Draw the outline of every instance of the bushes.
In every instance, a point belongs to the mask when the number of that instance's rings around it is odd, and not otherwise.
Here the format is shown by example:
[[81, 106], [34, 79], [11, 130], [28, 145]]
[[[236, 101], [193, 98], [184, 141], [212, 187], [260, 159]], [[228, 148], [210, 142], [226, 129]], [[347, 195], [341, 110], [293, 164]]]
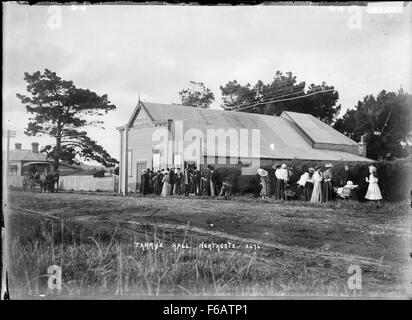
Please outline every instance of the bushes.
[[[380, 161], [374, 163], [378, 170], [378, 183], [384, 199], [388, 201], [399, 201], [408, 199], [412, 188], [412, 168], [411, 159], [407, 158], [393, 161]], [[370, 175], [368, 167], [372, 164], [368, 162], [332, 162], [334, 166], [332, 169], [333, 179], [333, 184], [337, 187], [341, 186], [344, 179], [344, 165], [350, 166], [349, 176], [353, 183], [359, 185], [356, 194], [359, 200], [363, 200], [369, 184], [364, 179]], [[250, 193], [258, 195], [260, 191], [260, 177], [257, 175], [241, 175], [241, 171], [240, 167], [222, 167], [216, 170], [219, 172], [220, 181], [227, 179], [232, 185], [232, 192], [241, 194]], [[296, 183], [300, 177], [309, 167], [324, 166], [328, 161], [312, 161], [292, 159], [293, 160], [279, 161], [279, 163], [284, 163], [295, 172], [289, 182], [292, 190], [295, 191], [296, 187]], [[269, 175], [270, 194], [274, 194], [275, 174], [275, 170], [270, 166], [263, 166], [264, 169], [268, 171]]]

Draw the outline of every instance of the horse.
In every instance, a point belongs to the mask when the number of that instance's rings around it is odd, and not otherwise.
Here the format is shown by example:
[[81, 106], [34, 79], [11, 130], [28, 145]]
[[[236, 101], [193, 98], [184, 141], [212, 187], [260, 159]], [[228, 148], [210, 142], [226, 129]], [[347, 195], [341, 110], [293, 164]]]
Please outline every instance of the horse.
[[54, 175], [45, 170], [44, 172], [40, 174], [39, 184], [40, 186], [40, 192], [54, 192], [54, 186], [55, 184]]

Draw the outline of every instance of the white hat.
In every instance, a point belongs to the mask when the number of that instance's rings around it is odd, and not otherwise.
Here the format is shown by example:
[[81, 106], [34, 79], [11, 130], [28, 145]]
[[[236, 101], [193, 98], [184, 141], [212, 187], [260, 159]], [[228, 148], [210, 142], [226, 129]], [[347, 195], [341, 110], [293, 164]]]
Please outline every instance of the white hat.
[[352, 188], [357, 188], [358, 186], [359, 185], [354, 185], [352, 181], [349, 180], [349, 182], [348, 180], [345, 186], [345, 187]]
[[324, 165], [326, 166], [324, 167], [328, 168], [332, 168], [333, 167], [332, 163], [328, 163]]
[[287, 166], [284, 162], [281, 166], [282, 169], [286, 169], [287, 167]]
[[369, 168], [372, 172], [376, 172], [377, 170], [378, 169], [374, 166], [373, 165], [369, 166]]
[[268, 172], [265, 170], [261, 168], [260, 167], [257, 171], [257, 173], [261, 176], [266, 177], [264, 176], [268, 176]]

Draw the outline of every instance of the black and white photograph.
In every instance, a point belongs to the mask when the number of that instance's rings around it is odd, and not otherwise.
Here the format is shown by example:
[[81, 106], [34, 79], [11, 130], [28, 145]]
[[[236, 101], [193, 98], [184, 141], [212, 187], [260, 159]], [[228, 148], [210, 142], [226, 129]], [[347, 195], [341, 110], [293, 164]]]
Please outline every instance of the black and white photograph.
[[[2, 135], [2, 231], [1, 300], [116, 300], [219, 299], [224, 300], [291, 299], [412, 299], [412, 6], [410, 2], [250, 2], [213, 4], [152, 2], [90, 3], [3, 2]], [[182, 315], [197, 318], [201, 312], [210, 315], [247, 315], [247, 304], [211, 305], [203, 310], [166, 303], [161, 315]]]

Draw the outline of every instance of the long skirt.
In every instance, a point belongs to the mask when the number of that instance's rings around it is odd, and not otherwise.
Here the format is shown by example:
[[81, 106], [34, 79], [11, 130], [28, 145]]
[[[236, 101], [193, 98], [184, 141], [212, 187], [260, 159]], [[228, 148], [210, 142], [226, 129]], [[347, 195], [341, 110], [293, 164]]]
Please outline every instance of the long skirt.
[[379, 187], [377, 183], [370, 183], [366, 194], [365, 197], [366, 199], [371, 200], [380, 200], [382, 199], [382, 195]]
[[306, 201], [310, 201], [311, 199], [312, 194], [313, 190], [313, 183], [311, 182], [306, 182], [304, 189], [304, 200]]
[[163, 185], [163, 186], [161, 194], [162, 197], [165, 197], [170, 195], [170, 191], [171, 191], [170, 187], [170, 183], [165, 182]]
[[310, 202], [317, 202], [315, 203], [321, 202], [322, 197], [321, 190], [321, 181], [315, 181], [313, 187], [313, 189]]
[[322, 202], [325, 202], [333, 200], [333, 187], [331, 182], [329, 181], [324, 181], [322, 185]]
[[155, 181], [157, 182], [154, 182], [153, 187], [154, 191], [153, 189], [155, 195], [159, 195], [160, 193], [160, 186], [159, 182]]
[[214, 182], [210, 181], [210, 194], [213, 198], [215, 195], [215, 191], [216, 187]]
[[296, 194], [296, 198], [297, 200], [301, 200], [304, 201], [305, 199], [305, 187], [301, 185], [298, 185], [297, 191]]
[[268, 185], [267, 182], [263, 182], [262, 180], [262, 190], [261, 188], [260, 196], [264, 197], [268, 196], [267, 185]]

